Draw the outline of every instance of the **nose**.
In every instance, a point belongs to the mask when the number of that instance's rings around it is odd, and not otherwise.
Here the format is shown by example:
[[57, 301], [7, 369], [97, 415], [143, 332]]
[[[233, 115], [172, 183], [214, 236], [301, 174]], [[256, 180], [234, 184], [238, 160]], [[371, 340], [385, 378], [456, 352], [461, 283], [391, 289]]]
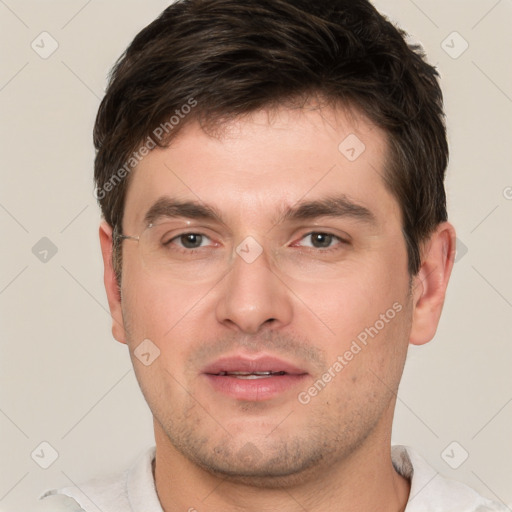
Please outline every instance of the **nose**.
[[231, 329], [237, 329], [247, 334], [254, 334], [265, 327], [281, 328], [290, 323], [293, 315], [291, 293], [283, 281], [271, 267], [269, 260], [265, 251], [252, 261], [237, 254], [234, 259], [231, 270], [222, 281], [216, 312], [217, 320]]

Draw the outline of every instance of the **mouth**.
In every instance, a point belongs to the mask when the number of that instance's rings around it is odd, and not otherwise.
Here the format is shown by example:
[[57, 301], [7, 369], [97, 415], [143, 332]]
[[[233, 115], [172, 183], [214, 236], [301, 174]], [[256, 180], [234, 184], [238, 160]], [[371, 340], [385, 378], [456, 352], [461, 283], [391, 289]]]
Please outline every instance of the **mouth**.
[[259, 379], [272, 377], [277, 376], [287, 375], [286, 371], [280, 371], [274, 372], [270, 371], [252, 372], [232, 372], [222, 371], [215, 375], [222, 376], [227, 376], [234, 377], [240, 379]]
[[261, 356], [252, 358], [245, 355], [221, 358], [205, 368], [202, 373], [206, 378], [213, 391], [237, 400], [250, 401], [263, 401], [284, 395], [297, 386], [307, 376], [308, 372], [289, 362], [270, 356]]

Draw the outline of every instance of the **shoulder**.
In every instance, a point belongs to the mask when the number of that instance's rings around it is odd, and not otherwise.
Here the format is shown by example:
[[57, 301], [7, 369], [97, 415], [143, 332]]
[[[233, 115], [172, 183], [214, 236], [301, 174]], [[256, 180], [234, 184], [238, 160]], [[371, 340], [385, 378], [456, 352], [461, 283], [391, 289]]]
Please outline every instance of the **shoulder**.
[[393, 446], [392, 451], [392, 459], [396, 470], [411, 481], [410, 495], [405, 512], [425, 512], [426, 510], [434, 512], [454, 512], [463, 510], [465, 512], [505, 512], [509, 508], [485, 498], [463, 483], [453, 480], [444, 477], [427, 463], [422, 457], [411, 448], [402, 446]]
[[131, 468], [117, 475], [105, 478], [95, 479], [73, 486], [47, 492], [42, 498], [41, 508], [37, 508], [32, 512], [126, 512], [139, 509], [154, 512], [162, 512], [155, 489], [152, 471], [152, 462], [155, 452], [154, 447], [145, 453]]
[[[122, 512], [131, 510], [126, 490], [126, 472], [118, 475], [106, 478], [97, 478], [75, 486], [66, 487], [48, 492], [41, 498], [42, 506], [47, 508], [37, 509], [33, 512], [100, 512], [113, 510]], [[55, 509], [51, 508], [54, 504]]]
[[39, 500], [29, 512], [85, 512], [73, 498], [63, 495], [55, 494], [46, 495]]

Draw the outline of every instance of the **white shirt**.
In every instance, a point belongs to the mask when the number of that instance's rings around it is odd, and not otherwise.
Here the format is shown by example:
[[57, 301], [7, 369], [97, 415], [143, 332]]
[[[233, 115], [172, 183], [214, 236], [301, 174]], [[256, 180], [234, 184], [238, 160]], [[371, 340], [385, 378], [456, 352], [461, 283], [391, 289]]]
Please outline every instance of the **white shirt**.
[[[39, 511], [62, 512], [163, 512], [156, 492], [152, 469], [152, 463], [156, 450], [152, 448], [131, 468], [118, 476], [107, 479], [93, 480], [78, 487], [68, 487], [58, 490], [50, 491], [44, 494]], [[403, 446], [393, 446], [392, 451], [392, 459], [395, 469], [411, 482], [410, 495], [405, 512], [506, 512], [511, 510], [506, 507], [490, 501], [462, 483], [444, 478], [411, 449]]]

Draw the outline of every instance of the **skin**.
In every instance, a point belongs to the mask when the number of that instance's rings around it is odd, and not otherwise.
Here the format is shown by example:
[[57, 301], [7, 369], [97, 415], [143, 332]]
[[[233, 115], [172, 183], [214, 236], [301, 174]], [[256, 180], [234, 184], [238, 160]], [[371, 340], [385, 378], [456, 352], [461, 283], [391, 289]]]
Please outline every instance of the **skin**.
[[[112, 229], [104, 222], [99, 229], [105, 268], [105, 284], [113, 320], [113, 337], [128, 345], [140, 386], [153, 413], [157, 451], [154, 470], [158, 494], [165, 512], [191, 509], [211, 511], [318, 511], [322, 510], [394, 512], [405, 509], [410, 483], [394, 471], [390, 455], [391, 428], [398, 387], [409, 343], [422, 344], [431, 340], [436, 331], [453, 262], [455, 233], [450, 223], [441, 223], [422, 248], [422, 266], [417, 276], [410, 278], [398, 204], [382, 181], [387, 148], [385, 134], [356, 112], [329, 108], [283, 109], [271, 112], [262, 111], [231, 121], [214, 134], [204, 132], [195, 121], [188, 123], [167, 149], [154, 149], [133, 172], [126, 200], [123, 226], [124, 234], [139, 235], [144, 229], [144, 214], [163, 195], [210, 205], [222, 215], [223, 224], [183, 218], [176, 220], [176, 233], [197, 232], [209, 235], [208, 259], [180, 259], [179, 271], [150, 271], [136, 241], [124, 240], [121, 297], [112, 266]], [[201, 372], [206, 364], [225, 354], [276, 355], [307, 372], [300, 384], [266, 401], [239, 400], [215, 391]], [[279, 222], [279, 213], [301, 201], [318, 200], [340, 195], [370, 210], [373, 222], [345, 216]], [[305, 405], [296, 398], [325, 374], [365, 328], [372, 326], [395, 303], [402, 309]], [[355, 134], [367, 147], [355, 161], [349, 161], [337, 148], [349, 134]], [[147, 367], [132, 354], [145, 338], [159, 348], [161, 354]], [[250, 235], [264, 251], [249, 265], [234, 250]], [[335, 234], [350, 241], [346, 245], [333, 238], [330, 253], [312, 245], [311, 231]]]

